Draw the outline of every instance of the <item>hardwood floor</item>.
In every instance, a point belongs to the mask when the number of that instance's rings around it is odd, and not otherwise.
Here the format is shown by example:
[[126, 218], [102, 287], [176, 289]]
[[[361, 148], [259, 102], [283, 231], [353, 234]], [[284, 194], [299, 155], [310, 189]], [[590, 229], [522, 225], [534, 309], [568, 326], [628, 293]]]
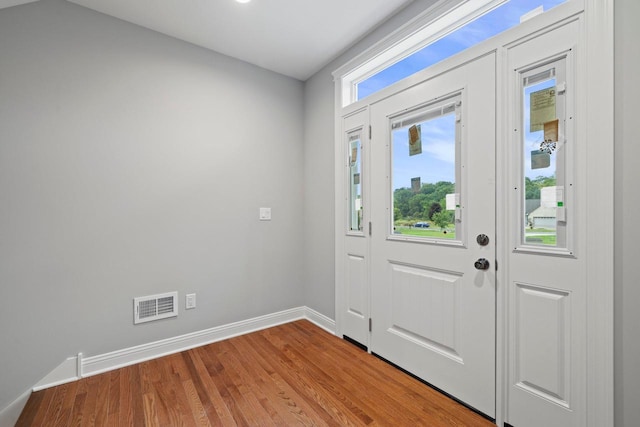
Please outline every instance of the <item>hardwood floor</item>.
[[16, 426], [88, 426], [93, 425], [124, 426], [287, 426], [303, 425], [326, 426], [494, 426], [494, 424], [393, 367], [306, 321], [301, 320], [87, 378], [32, 394]]

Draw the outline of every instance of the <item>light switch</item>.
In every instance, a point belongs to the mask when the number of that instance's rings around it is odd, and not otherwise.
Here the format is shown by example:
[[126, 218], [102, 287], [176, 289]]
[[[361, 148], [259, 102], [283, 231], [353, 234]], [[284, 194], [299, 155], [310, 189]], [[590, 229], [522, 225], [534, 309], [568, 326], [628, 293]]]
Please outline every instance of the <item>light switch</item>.
[[271, 219], [271, 208], [266, 208], [262, 207], [264, 208], [260, 208], [259, 219], [262, 221], [270, 221]]
[[187, 294], [186, 297], [186, 301], [185, 308], [188, 309], [192, 309], [196, 307], [196, 294], [194, 293], [192, 294]]

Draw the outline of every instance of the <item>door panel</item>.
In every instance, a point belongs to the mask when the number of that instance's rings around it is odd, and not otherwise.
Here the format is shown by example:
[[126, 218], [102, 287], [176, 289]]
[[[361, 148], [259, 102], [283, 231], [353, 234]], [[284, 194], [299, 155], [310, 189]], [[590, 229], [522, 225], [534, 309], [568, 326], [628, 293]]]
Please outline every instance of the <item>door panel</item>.
[[340, 282], [344, 284], [337, 295], [338, 305], [342, 309], [338, 314], [341, 319], [341, 334], [365, 346], [369, 346], [369, 256], [369, 244], [365, 224], [368, 224], [368, 152], [366, 148], [368, 141], [368, 110], [364, 109], [343, 118], [342, 127], [342, 135], [343, 147], [341, 151], [341, 164], [345, 173], [343, 183], [346, 210], [342, 216], [342, 220], [338, 222], [339, 232], [344, 235], [343, 261]]
[[517, 291], [515, 312], [517, 317], [516, 330], [517, 341], [516, 380], [518, 387], [540, 397], [553, 401], [562, 406], [567, 407], [569, 387], [569, 344], [570, 295], [566, 292], [530, 285], [516, 284]]
[[[491, 417], [495, 417], [495, 137], [495, 55], [489, 54], [419, 84], [371, 106], [371, 219], [373, 226], [371, 241], [371, 313], [372, 317], [371, 350]], [[482, 258], [489, 261], [489, 269], [477, 270], [473, 263]], [[489, 236], [488, 244], [482, 246], [475, 239], [480, 233]]]
[[412, 266], [390, 263], [391, 275], [391, 299], [390, 332], [395, 334], [418, 345], [462, 363], [457, 343], [459, 339], [458, 320], [458, 296], [462, 273], [444, 272], [429, 269], [423, 266]]
[[346, 307], [344, 333], [347, 336], [363, 345], [367, 345], [368, 301], [367, 267], [365, 257], [360, 255], [352, 254], [347, 254], [347, 260], [345, 264], [347, 272], [346, 288]]

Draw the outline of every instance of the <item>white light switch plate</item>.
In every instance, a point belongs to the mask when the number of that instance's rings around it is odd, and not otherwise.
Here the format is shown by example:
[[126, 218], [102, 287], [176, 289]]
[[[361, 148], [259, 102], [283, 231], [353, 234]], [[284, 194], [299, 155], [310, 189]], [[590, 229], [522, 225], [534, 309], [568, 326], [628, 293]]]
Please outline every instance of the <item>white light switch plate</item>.
[[262, 221], [267, 221], [271, 220], [271, 208], [260, 208], [259, 215], [259, 219]]
[[192, 309], [196, 307], [196, 295], [195, 293], [193, 294], [187, 294], [186, 297], [186, 309]]

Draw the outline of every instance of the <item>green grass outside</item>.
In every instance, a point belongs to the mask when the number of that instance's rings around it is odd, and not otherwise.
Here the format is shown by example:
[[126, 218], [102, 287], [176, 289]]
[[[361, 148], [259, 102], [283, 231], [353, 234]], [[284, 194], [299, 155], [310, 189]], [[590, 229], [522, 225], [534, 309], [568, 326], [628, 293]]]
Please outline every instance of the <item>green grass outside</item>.
[[[525, 228], [525, 242], [533, 245], [550, 246], [556, 246], [557, 242], [555, 230], [554, 229], [538, 228]], [[538, 233], [551, 233], [553, 234], [531, 235], [529, 234], [536, 234]]]
[[446, 230], [446, 234], [444, 230], [427, 228], [417, 228], [405, 226], [396, 226], [395, 229], [396, 234], [411, 236], [432, 238], [447, 239], [455, 239], [455, 231], [451, 230], [454, 228], [453, 224], [450, 224], [451, 229]]
[[[454, 225], [450, 223], [450, 227], [446, 231], [446, 233], [442, 230], [434, 228], [418, 228], [406, 226], [395, 226], [395, 233], [408, 236], [422, 237], [438, 239], [455, 239]], [[526, 236], [527, 233], [551, 232], [555, 230], [545, 229], [527, 229], [525, 233], [526, 242], [535, 245], [552, 246], [556, 246], [556, 234], [546, 235]]]
[[542, 245], [549, 246], [556, 246], [556, 235], [529, 236], [525, 235], [526, 243]]

